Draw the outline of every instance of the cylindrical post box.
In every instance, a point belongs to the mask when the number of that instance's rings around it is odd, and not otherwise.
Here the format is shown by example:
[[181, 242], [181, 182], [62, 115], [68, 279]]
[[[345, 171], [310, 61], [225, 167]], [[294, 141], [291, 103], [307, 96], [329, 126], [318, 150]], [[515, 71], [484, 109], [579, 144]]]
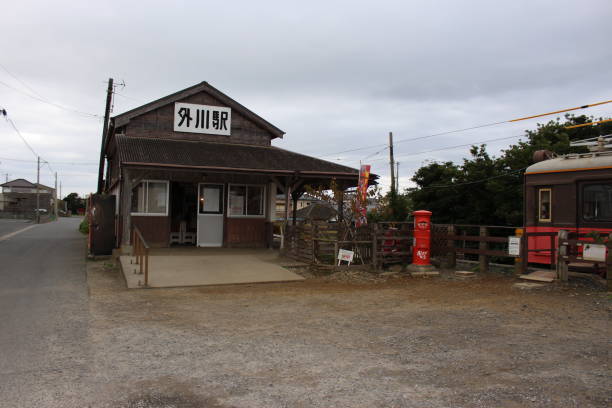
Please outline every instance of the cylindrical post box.
[[431, 217], [432, 213], [429, 211], [423, 210], [413, 211], [414, 221], [414, 230], [413, 253], [413, 265], [418, 266], [430, 266], [431, 244]]

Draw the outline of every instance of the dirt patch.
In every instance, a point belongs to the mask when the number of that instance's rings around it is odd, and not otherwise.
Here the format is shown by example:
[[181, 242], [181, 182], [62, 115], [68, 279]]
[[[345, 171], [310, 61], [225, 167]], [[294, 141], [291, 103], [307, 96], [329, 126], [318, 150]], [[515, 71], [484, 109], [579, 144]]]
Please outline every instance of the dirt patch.
[[354, 407], [603, 407], [612, 404], [610, 384], [612, 298], [610, 294], [581, 282], [567, 285], [552, 284], [537, 290], [513, 289], [516, 279], [491, 274], [464, 281], [445, 273], [439, 278], [414, 279], [401, 274], [379, 277], [374, 281], [346, 281], [315, 276], [303, 282], [175, 289], [126, 290], [117, 271], [99, 262], [90, 262], [89, 273], [92, 349], [96, 350], [95, 369], [107, 388], [133, 405], [168, 401], [166, 406], [299, 407], [349, 406]]

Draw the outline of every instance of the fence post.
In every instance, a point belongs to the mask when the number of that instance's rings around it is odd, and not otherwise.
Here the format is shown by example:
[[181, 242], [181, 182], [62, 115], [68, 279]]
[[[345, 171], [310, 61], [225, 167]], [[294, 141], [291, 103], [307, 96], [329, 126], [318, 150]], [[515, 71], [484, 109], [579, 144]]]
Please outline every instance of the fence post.
[[318, 226], [313, 222], [312, 226], [311, 241], [311, 249], [312, 253], [311, 255], [312, 263], [315, 264], [317, 259], [316, 254], [317, 243], [316, 239], [318, 238]]
[[[562, 244], [562, 241], [568, 239], [568, 230], [558, 230], [558, 243], [559, 247], [557, 253], [557, 264], [556, 266], [557, 278], [562, 281], [568, 281], [568, 265], [566, 262], [564, 257], [568, 255], [568, 246], [566, 243]], [[554, 248], [551, 248], [551, 251], [554, 251]]]
[[524, 252], [524, 242], [526, 239], [524, 236], [524, 229], [522, 228], [516, 228], [515, 231], [515, 236], [519, 237], [520, 241], [519, 254], [519, 256], [515, 258], [515, 275], [518, 276], [522, 274], [522, 266], [523, 262], [522, 261], [522, 257], [527, 255]]
[[608, 240], [606, 244], [607, 249], [606, 270], [606, 274], [607, 286], [608, 290], [612, 290], [612, 233], [610, 233], [608, 237]]
[[447, 243], [448, 252], [447, 257], [447, 264], [449, 268], [455, 268], [456, 266], [455, 242], [455, 240], [449, 237], [454, 235], [455, 235], [455, 230], [454, 225], [449, 225], [448, 228], [448, 234], [449, 236]]
[[[479, 271], [482, 273], [488, 272], [489, 260], [488, 255], [480, 254], [479, 257]], [[479, 241], [479, 251], [485, 251], [488, 249], [488, 245], [486, 241]], [[480, 237], [487, 237], [488, 235], [486, 226], [481, 226], [479, 233]]]
[[378, 241], [377, 237], [378, 229], [378, 224], [374, 223], [372, 227], [372, 263], [375, 271], [379, 270], [378, 269]]

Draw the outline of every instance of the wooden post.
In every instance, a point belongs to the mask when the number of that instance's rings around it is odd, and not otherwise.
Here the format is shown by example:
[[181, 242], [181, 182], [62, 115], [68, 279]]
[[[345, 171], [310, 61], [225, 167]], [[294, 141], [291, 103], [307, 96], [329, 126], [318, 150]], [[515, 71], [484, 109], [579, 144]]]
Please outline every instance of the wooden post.
[[515, 258], [515, 275], [518, 276], [522, 274], [522, 267], [523, 263], [522, 261], [522, 257], [527, 255], [524, 252], [524, 242], [526, 239], [523, 235], [523, 228], [516, 228], [515, 231], [515, 235], [520, 238], [520, 256]]
[[455, 234], [455, 230], [454, 225], [449, 225], [448, 230], [448, 234], [449, 236], [447, 243], [448, 252], [447, 257], [447, 264], [448, 268], [454, 268], [456, 267], [455, 244], [455, 240], [449, 237]]
[[313, 223], [312, 227], [311, 242], [311, 249], [312, 253], [311, 255], [313, 264], [317, 263], [316, 251], [317, 245], [316, 240], [318, 237], [318, 227], [317, 225]]
[[556, 252], [555, 237], [556, 236], [552, 235], [550, 237], [550, 250], [551, 252], [550, 257], [550, 261], [551, 263], [550, 268], [553, 269], [555, 268], [556, 256]]
[[378, 224], [373, 224], [372, 227], [372, 262], [374, 270], [378, 271], [378, 241], [377, 237], [378, 229]]
[[608, 237], [608, 240], [606, 244], [607, 250], [606, 269], [606, 273], [607, 287], [609, 291], [612, 290], [612, 233], [610, 233]]
[[[489, 260], [488, 255], [480, 254], [479, 257], [479, 270], [482, 274], [488, 272]], [[486, 241], [479, 241], [479, 251], [485, 251], [488, 249], [488, 245]], [[482, 237], [487, 237], [488, 235], [486, 226], [481, 226], [479, 234]]]
[[332, 263], [335, 267], [336, 265], [338, 255], [339, 245], [338, 247], [338, 243], [337, 239], [334, 243], [334, 248], [333, 263]]
[[557, 274], [557, 278], [562, 281], [568, 281], [568, 265], [564, 257], [568, 255], [568, 247], [566, 244], [562, 244], [562, 241], [568, 239], [568, 230], [558, 230], [558, 242], [559, 248], [557, 252], [556, 269]]

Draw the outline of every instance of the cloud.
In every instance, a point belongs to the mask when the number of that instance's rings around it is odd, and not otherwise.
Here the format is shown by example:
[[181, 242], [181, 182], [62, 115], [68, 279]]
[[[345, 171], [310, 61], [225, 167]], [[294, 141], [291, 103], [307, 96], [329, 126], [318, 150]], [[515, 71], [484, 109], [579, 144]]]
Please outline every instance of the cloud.
[[[389, 130], [400, 140], [588, 103], [611, 98], [612, 57], [609, 1], [595, 0], [584, 3], [569, 1], [423, 1], [291, 2], [282, 1], [238, 2], [187, 1], [109, 2], [21, 1], [5, 5], [0, 16], [0, 34], [4, 40], [0, 63], [46, 98], [81, 111], [101, 115], [104, 108], [106, 81], [110, 76], [128, 84], [115, 99], [115, 114], [205, 80], [287, 132], [285, 139], [273, 142], [278, 146], [355, 166], [370, 154], [374, 171], [385, 177], [389, 174], [384, 151], [374, 156], [386, 144]], [[85, 194], [95, 188], [101, 132], [101, 121], [47, 105], [0, 85], [0, 102], [41, 156], [52, 163], [67, 189]], [[397, 144], [396, 155], [401, 158], [402, 182], [426, 159], [461, 160], [468, 148], [416, 155], [420, 151], [518, 134], [536, 125], [537, 120]], [[0, 123], [1, 158], [33, 159], [9, 127]], [[32, 164], [0, 159], [0, 173], [10, 172], [13, 177], [32, 177]], [[24, 86], [0, 69], [0, 80], [26, 92]], [[333, 154], [351, 148], [376, 144], [374, 148], [357, 152]], [[612, 109], [604, 106], [586, 113], [609, 114]], [[503, 142], [489, 145], [494, 153], [505, 146]], [[70, 161], [91, 164], [81, 165], [62, 163]]]

